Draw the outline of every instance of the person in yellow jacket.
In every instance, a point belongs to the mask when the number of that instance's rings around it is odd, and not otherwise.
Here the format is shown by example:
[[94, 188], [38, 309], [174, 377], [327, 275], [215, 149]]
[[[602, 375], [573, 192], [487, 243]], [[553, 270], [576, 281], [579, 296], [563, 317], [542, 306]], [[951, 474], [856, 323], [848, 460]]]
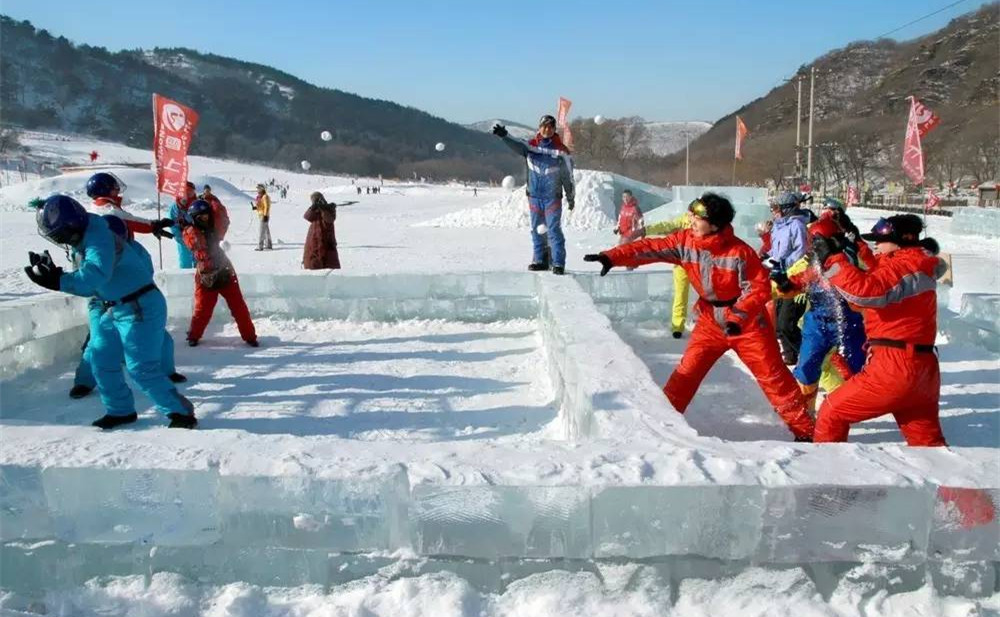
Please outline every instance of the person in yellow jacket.
[[257, 251], [272, 250], [272, 243], [271, 234], [269, 228], [269, 220], [271, 203], [264, 184], [257, 184], [257, 197], [253, 205], [254, 211], [255, 209], [260, 221], [260, 230]]
[[[681, 338], [687, 317], [690, 285], [686, 272], [683, 268], [677, 266], [673, 267], [673, 287], [674, 291], [671, 318], [672, 337], [676, 339]], [[688, 215], [685, 213], [676, 218], [664, 221], [646, 227], [646, 236], [666, 235], [687, 227], [689, 223]]]

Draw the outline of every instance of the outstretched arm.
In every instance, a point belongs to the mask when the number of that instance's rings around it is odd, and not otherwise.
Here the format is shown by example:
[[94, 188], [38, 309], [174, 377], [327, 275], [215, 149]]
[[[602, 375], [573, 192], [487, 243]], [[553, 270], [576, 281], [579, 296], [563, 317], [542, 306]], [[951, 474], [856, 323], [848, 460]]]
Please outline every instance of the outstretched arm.
[[646, 238], [610, 249], [602, 252], [610, 261], [613, 266], [637, 267], [643, 265], [660, 262], [676, 264], [680, 263], [681, 255], [680, 246], [683, 241], [685, 233], [681, 231], [664, 237]]

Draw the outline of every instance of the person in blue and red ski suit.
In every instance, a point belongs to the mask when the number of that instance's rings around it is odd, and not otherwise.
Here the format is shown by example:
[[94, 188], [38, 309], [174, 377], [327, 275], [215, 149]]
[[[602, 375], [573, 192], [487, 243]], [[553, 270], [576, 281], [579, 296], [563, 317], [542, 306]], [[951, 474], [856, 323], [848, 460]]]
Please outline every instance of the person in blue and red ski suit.
[[560, 275], [564, 274], [566, 254], [564, 237], [561, 225], [562, 209], [562, 197], [566, 197], [568, 209], [572, 211], [575, 206], [575, 194], [571, 154], [556, 132], [556, 119], [549, 114], [540, 118], [538, 134], [526, 143], [508, 136], [508, 130], [502, 125], [498, 124], [493, 127], [493, 134], [498, 136], [516, 153], [526, 159], [527, 181], [526, 190], [529, 202], [533, 258], [528, 270], [536, 271], [547, 270], [550, 265], [546, 259], [546, 237], [538, 234], [538, 226], [546, 225], [548, 246], [551, 251], [552, 273]]
[[[153, 272], [152, 258], [143, 246], [135, 240], [135, 233], [151, 233], [158, 238], [171, 237], [165, 230], [174, 223], [169, 219], [149, 220], [135, 215], [122, 209], [124, 185], [115, 175], [105, 172], [98, 172], [89, 178], [86, 187], [87, 194], [93, 201], [93, 211], [107, 218], [112, 216], [116, 220], [109, 220], [109, 227], [131, 244], [133, 249], [148, 262], [149, 272]], [[89, 335], [84, 344], [81, 357], [74, 375], [74, 382], [68, 396], [76, 399], [85, 397], [96, 387], [97, 383], [88, 352], [90, 339]], [[165, 372], [173, 383], [181, 383], [186, 381], [186, 377], [176, 371], [174, 356], [174, 342], [169, 332], [165, 332], [161, 353], [162, 364]]]
[[862, 371], [830, 395], [819, 409], [815, 433], [815, 442], [845, 442], [852, 424], [890, 413], [894, 416], [905, 441], [912, 446], [946, 446], [939, 419], [940, 373], [935, 347], [937, 306], [936, 283], [947, 267], [937, 256], [937, 242], [930, 238], [918, 239], [924, 225], [917, 215], [905, 214], [878, 220], [871, 233], [861, 236], [875, 243], [876, 266], [867, 272], [855, 266], [844, 252], [848, 240], [842, 236], [818, 239], [814, 246], [815, 259], [823, 266], [823, 276], [846, 300], [862, 312], [870, 350], [868, 360]]
[[599, 261], [602, 265], [602, 277], [614, 266], [634, 267], [654, 263], [671, 263], [684, 268], [699, 297], [696, 307], [698, 317], [688, 346], [678, 366], [664, 387], [664, 392], [674, 407], [683, 414], [702, 381], [716, 361], [729, 349], [733, 349], [754, 376], [765, 395], [798, 441], [811, 441], [813, 421], [806, 412], [804, 400], [794, 378], [783, 363], [774, 332], [764, 314], [764, 308], [772, 293], [767, 273], [754, 250], [736, 236], [731, 225], [735, 212], [729, 200], [712, 193], [707, 193], [689, 205], [690, 227], [664, 237], [648, 238], [584, 257], [585, 261]]

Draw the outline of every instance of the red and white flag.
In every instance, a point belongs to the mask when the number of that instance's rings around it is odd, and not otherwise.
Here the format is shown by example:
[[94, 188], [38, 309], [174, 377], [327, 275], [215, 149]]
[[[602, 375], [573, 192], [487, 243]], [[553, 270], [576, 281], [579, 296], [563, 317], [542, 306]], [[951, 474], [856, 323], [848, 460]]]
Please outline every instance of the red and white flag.
[[743, 141], [749, 133], [748, 129], [739, 116], [736, 116], [736, 129], [735, 152], [735, 159], [742, 160], [742, 152], [741, 150]]
[[560, 97], [558, 102], [557, 121], [557, 125], [562, 134], [562, 142], [568, 149], [572, 150], [573, 144], [573, 139], [568, 122], [569, 118], [569, 111], [572, 104], [570, 100]]
[[188, 173], [187, 155], [199, 117], [194, 110], [179, 103], [157, 94], [153, 94], [154, 128], [154, 151], [158, 192], [181, 198], [186, 194], [186, 185]]
[[921, 139], [940, 123], [940, 118], [932, 111], [921, 103], [914, 97], [912, 97], [912, 105], [917, 117], [917, 123]]
[[860, 192], [858, 186], [850, 185], [847, 190], [846, 207], [850, 207], [856, 205], [860, 203]]
[[934, 190], [929, 190], [926, 199], [924, 208], [925, 212], [936, 208], [941, 201], [941, 199]]
[[902, 168], [914, 184], [919, 185], [923, 183], [925, 174], [923, 157], [917, 111], [917, 102], [915, 98], [911, 98], [911, 107], [907, 125], [903, 154]]

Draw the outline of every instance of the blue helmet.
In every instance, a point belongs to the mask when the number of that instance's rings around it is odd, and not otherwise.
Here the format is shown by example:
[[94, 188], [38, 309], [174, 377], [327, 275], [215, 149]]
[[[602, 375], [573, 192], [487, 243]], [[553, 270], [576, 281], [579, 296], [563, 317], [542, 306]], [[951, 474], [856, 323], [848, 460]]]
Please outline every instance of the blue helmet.
[[188, 208], [188, 215], [193, 221], [193, 218], [201, 214], [212, 214], [213, 212], [211, 204], [207, 201], [202, 199], [194, 200]]
[[109, 214], [102, 217], [107, 223], [110, 230], [118, 236], [124, 239], [128, 239], [128, 230], [124, 221], [117, 216]]
[[104, 172], [98, 172], [90, 177], [87, 182], [86, 189], [87, 194], [90, 198], [95, 199], [101, 197], [110, 197], [115, 190], [122, 192], [124, 187], [117, 177], [110, 173]]
[[57, 194], [49, 197], [41, 208], [37, 210], [36, 219], [39, 235], [58, 245], [76, 245], [81, 241], [89, 223], [88, 213], [79, 202], [67, 195]]

